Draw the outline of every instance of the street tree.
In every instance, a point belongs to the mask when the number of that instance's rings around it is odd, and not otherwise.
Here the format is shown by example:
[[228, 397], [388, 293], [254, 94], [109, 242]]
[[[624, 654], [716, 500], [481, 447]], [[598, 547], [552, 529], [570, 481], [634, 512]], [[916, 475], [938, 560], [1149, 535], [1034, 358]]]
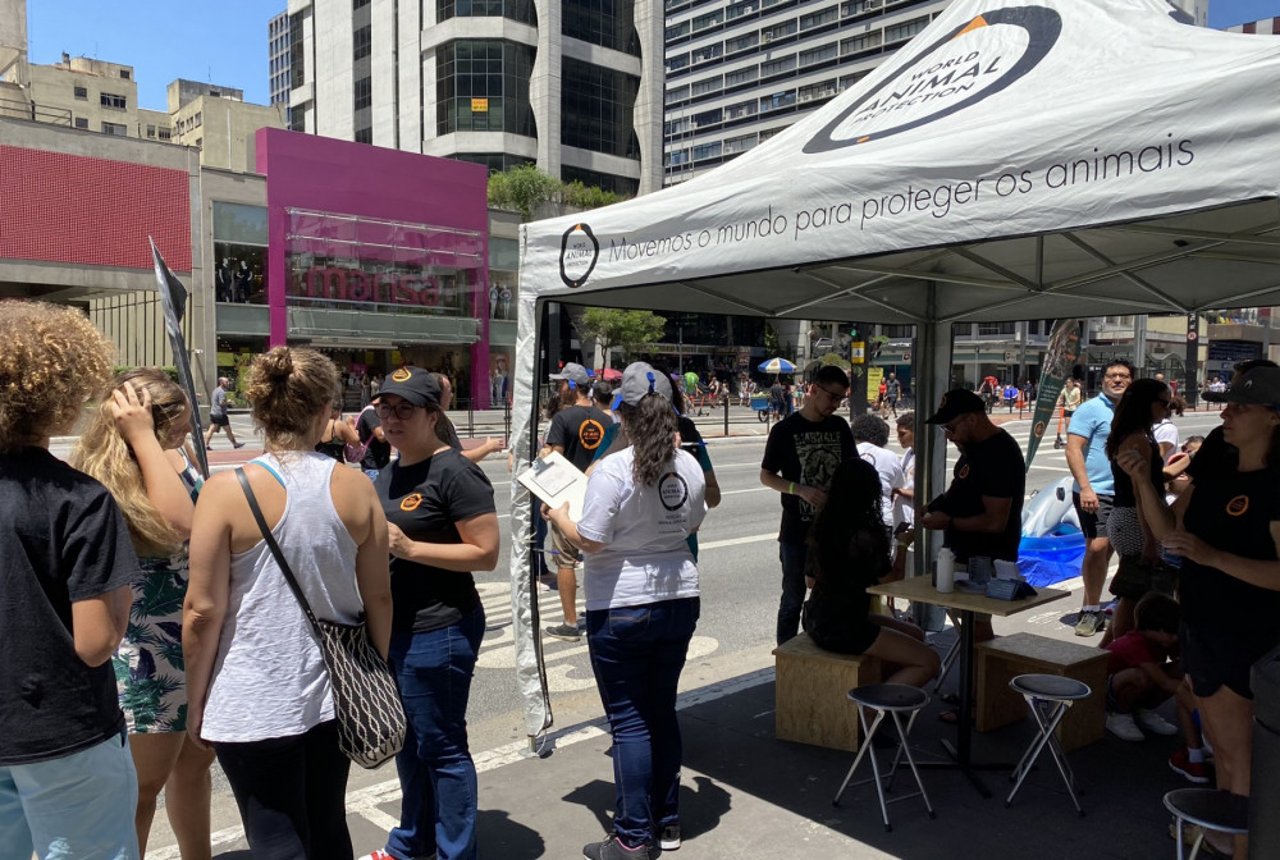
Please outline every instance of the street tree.
[[601, 355], [601, 370], [605, 367], [610, 350], [616, 348], [622, 349], [626, 361], [630, 361], [632, 353], [661, 339], [667, 319], [650, 311], [613, 309], [607, 308], [586, 308], [575, 325], [583, 341], [594, 340], [599, 344]]

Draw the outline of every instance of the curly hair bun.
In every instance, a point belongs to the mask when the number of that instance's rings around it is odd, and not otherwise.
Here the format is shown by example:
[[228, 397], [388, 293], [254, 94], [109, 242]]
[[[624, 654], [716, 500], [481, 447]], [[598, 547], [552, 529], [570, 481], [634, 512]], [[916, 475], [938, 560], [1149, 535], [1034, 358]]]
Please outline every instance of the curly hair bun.
[[285, 347], [276, 347], [261, 357], [261, 368], [264, 375], [274, 383], [287, 382], [294, 372], [294, 363], [291, 349]]

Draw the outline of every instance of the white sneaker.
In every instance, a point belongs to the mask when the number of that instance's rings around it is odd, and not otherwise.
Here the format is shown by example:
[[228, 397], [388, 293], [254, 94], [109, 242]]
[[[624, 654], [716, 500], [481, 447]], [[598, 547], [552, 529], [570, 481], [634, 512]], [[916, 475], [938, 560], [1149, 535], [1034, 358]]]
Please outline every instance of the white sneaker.
[[1135, 718], [1136, 723], [1143, 729], [1153, 734], [1163, 736], [1174, 736], [1179, 732], [1178, 728], [1153, 710], [1141, 710], [1136, 713]]
[[1126, 741], [1137, 742], [1143, 741], [1145, 736], [1135, 721], [1133, 715], [1121, 713], [1109, 713], [1106, 718], [1106, 729], [1119, 738]]

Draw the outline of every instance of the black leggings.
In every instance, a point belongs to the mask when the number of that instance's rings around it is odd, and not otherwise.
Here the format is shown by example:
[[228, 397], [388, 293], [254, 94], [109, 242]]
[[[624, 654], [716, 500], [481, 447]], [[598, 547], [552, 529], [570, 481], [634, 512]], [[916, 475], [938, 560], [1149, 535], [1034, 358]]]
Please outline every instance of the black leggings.
[[336, 722], [330, 721], [317, 726], [302, 735], [240, 743], [214, 743], [217, 758], [234, 791], [253, 860], [353, 860], [353, 850], [346, 822], [345, 795], [350, 762], [339, 749]]

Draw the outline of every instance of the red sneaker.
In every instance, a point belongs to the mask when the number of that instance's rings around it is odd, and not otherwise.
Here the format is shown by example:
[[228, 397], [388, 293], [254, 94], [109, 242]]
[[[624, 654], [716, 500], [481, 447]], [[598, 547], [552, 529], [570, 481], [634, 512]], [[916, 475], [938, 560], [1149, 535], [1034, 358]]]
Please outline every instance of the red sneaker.
[[1191, 762], [1186, 747], [1179, 747], [1171, 756], [1168, 761], [1170, 768], [1175, 772], [1181, 775], [1189, 781], [1196, 784], [1207, 784], [1209, 780], [1206, 765], [1202, 762]]

